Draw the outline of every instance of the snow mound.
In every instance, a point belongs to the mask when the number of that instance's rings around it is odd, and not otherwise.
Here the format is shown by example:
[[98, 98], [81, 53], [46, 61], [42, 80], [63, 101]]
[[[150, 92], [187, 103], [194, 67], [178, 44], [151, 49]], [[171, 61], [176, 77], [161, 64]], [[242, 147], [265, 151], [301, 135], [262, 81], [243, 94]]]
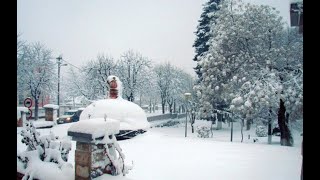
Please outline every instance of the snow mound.
[[150, 127], [148, 120], [147, 122], [147, 117], [143, 109], [136, 104], [121, 98], [116, 99], [105, 99], [96, 101], [91, 104], [85, 108], [82, 112], [80, 116], [80, 122], [84, 120], [90, 120], [96, 118], [109, 118], [114, 119], [120, 121], [120, 130], [133, 130], [146, 129]]
[[90, 134], [95, 138], [101, 137], [105, 135], [106, 131], [109, 135], [111, 134], [115, 134], [119, 133], [120, 122], [117, 120], [112, 119], [108, 118], [105, 121], [104, 118], [96, 118], [94, 119], [88, 119], [76, 122], [77, 123], [72, 124], [72, 126], [67, 130], [69, 131], [81, 133]]

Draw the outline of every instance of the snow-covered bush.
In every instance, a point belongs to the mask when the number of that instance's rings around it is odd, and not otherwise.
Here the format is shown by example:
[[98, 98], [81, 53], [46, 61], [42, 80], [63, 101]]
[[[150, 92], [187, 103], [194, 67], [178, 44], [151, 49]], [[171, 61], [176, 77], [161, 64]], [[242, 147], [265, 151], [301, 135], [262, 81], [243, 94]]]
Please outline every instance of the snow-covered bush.
[[197, 136], [201, 138], [209, 138], [211, 133], [211, 128], [207, 126], [203, 125], [199, 125], [201, 126], [197, 126], [196, 132], [198, 133]]
[[91, 171], [91, 177], [97, 177], [103, 175], [103, 171], [114, 176], [122, 175], [124, 176], [129, 173], [129, 172], [133, 167], [133, 165], [129, 165], [124, 162], [125, 158], [125, 156], [122, 151], [114, 135], [109, 135], [106, 131], [104, 138], [101, 140], [95, 140], [95, 144], [103, 144], [105, 148], [98, 150], [100, 149], [97, 149], [93, 152], [97, 153], [101, 152], [105, 155], [106, 159], [102, 161], [97, 160], [93, 160], [93, 171]]
[[259, 137], [266, 137], [267, 135], [267, 128], [264, 126], [257, 126], [256, 129], [256, 135]]
[[[26, 128], [21, 131], [21, 136], [23, 137], [22, 142], [27, 145], [27, 149], [17, 155], [17, 171], [25, 175], [24, 176], [23, 179], [34, 179], [32, 178], [40, 179], [47, 178], [50, 174], [54, 175], [51, 179], [66, 179], [71, 178], [74, 171], [72, 165], [69, 163], [67, 163], [69, 151], [71, 150], [71, 140], [60, 139], [51, 132], [47, 135], [40, 136], [40, 133], [37, 131], [32, 122], [26, 123]], [[48, 170], [44, 171], [42, 170], [47, 167]]]

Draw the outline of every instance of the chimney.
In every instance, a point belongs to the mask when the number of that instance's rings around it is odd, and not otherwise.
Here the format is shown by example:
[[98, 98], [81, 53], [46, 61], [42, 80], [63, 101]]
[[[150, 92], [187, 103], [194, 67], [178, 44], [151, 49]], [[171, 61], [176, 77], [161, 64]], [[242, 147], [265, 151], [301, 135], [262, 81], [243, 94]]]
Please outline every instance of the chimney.
[[116, 79], [116, 77], [113, 77], [110, 83], [109, 82], [110, 86], [109, 93], [109, 97], [110, 99], [114, 99], [118, 98], [118, 91], [117, 87], [118, 87]]

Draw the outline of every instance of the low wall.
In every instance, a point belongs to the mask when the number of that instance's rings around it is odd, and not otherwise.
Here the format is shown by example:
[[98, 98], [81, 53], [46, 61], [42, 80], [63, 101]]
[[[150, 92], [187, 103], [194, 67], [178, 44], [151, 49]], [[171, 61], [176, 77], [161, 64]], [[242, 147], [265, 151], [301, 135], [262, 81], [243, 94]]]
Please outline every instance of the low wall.
[[178, 118], [182, 118], [186, 117], [186, 114], [178, 114], [174, 113], [172, 114], [165, 114], [153, 116], [147, 117], [147, 120], [150, 122], [159, 120], [172, 119]]

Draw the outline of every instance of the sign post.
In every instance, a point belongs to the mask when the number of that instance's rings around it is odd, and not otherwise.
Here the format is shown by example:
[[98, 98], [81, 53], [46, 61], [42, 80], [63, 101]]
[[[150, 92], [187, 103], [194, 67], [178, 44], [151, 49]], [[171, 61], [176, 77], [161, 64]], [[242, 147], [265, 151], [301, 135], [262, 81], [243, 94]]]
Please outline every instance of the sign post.
[[29, 108], [31, 108], [33, 103], [31, 98], [29, 97], [25, 99], [24, 102], [24, 106], [28, 108], [29, 112], [28, 114], [30, 115], [27, 116], [28, 120], [32, 117], [32, 110]]

